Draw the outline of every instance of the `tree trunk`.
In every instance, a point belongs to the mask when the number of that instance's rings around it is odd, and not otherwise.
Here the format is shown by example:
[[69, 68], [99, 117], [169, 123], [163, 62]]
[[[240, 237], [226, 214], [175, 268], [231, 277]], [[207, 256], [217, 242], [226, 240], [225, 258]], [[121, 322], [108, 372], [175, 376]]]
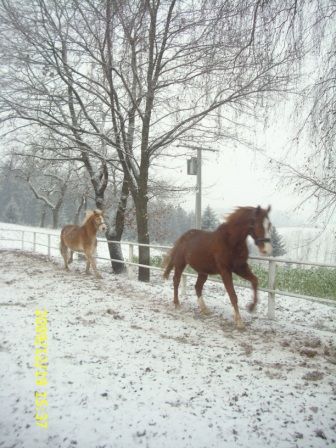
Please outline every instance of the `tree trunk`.
[[99, 210], [103, 210], [104, 206], [104, 193], [100, 194], [96, 194], [95, 200], [96, 206]]
[[115, 219], [115, 226], [106, 232], [106, 236], [108, 240], [119, 241], [112, 243], [108, 243], [108, 247], [111, 259], [119, 260], [121, 261], [111, 261], [112, 267], [113, 272], [117, 274], [124, 272], [126, 268], [124, 263], [124, 260], [121, 248], [120, 241], [123, 233], [125, 220], [125, 213], [129, 192], [129, 186], [127, 180], [124, 178], [120, 197], [117, 211]]
[[108, 248], [111, 260], [112, 269], [113, 273], [118, 274], [122, 273], [126, 270], [123, 254], [121, 248], [120, 242], [121, 237], [118, 238], [114, 229], [110, 229], [105, 233], [107, 240], [111, 240], [114, 242], [108, 242]]
[[[125, 211], [128, 197], [129, 193], [128, 182], [124, 179], [123, 183], [117, 211], [115, 219], [115, 225], [110, 227], [108, 225], [108, 229], [105, 234], [107, 240], [112, 242], [108, 242], [108, 247], [109, 253], [111, 260], [112, 271], [117, 274], [124, 272], [126, 268], [124, 263], [124, 259], [120, 243], [124, 228]], [[103, 209], [104, 205], [104, 197], [105, 189], [100, 192], [96, 192], [95, 200], [97, 208]]]
[[[148, 202], [147, 195], [139, 193], [139, 194], [136, 200], [136, 217], [137, 225], [138, 243], [149, 244], [150, 242], [149, 238], [148, 225]], [[146, 265], [150, 265], [150, 248], [146, 246], [139, 246], [139, 264]], [[143, 267], [139, 267], [138, 276], [138, 281], [149, 282], [150, 278], [150, 269]]]
[[45, 227], [45, 222], [46, 218], [47, 210], [45, 205], [42, 206], [42, 211], [40, 219], [40, 226], [41, 228]]
[[59, 210], [60, 209], [56, 208], [52, 210], [52, 223], [53, 229], [56, 229], [58, 226], [59, 214]]
[[75, 214], [74, 219], [74, 224], [79, 225], [79, 218], [83, 208], [85, 209], [86, 207], [86, 201], [87, 203], [86, 195], [84, 194], [81, 199], [80, 203]]

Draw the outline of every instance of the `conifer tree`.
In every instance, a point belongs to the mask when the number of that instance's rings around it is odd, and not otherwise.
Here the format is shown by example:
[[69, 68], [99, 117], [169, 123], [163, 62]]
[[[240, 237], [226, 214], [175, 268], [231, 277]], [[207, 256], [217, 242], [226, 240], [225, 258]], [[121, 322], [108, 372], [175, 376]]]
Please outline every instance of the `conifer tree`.
[[286, 254], [286, 250], [285, 245], [283, 241], [283, 237], [278, 233], [275, 226], [272, 226], [271, 235], [271, 244], [272, 242], [273, 251], [272, 255], [276, 257], [276, 256], [280, 256]]
[[205, 209], [202, 216], [202, 229], [207, 230], [214, 230], [219, 224], [218, 220], [215, 213], [213, 209], [208, 205]]

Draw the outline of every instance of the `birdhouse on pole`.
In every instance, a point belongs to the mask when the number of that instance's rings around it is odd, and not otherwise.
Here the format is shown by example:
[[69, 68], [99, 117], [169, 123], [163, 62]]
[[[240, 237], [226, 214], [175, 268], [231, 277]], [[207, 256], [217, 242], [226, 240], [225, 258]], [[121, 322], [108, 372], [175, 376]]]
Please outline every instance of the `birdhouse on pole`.
[[197, 175], [197, 157], [191, 157], [191, 158], [187, 160], [187, 174], [190, 175]]

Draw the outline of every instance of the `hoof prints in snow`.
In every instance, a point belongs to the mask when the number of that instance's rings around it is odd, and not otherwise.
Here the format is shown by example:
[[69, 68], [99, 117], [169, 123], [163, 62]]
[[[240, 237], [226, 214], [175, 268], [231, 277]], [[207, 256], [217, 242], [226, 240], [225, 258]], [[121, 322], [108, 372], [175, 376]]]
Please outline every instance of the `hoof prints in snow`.
[[[239, 301], [246, 327], [242, 332], [234, 327], [232, 309], [220, 286], [206, 285], [203, 297], [212, 314], [205, 316], [199, 314], [192, 287], [182, 302], [181, 310], [175, 311], [172, 304], [172, 285], [154, 275], [152, 284], [143, 284], [104, 272], [102, 281], [84, 274], [82, 263], [75, 264], [69, 273], [64, 271], [61, 264], [28, 254], [3, 252], [0, 260], [1, 316], [0, 375], [1, 392], [0, 447], [111, 447], [252, 447], [334, 447], [336, 443], [336, 401], [335, 328], [334, 309], [320, 304], [312, 304], [296, 299], [278, 298], [277, 322], [265, 319], [266, 298], [262, 293], [257, 312], [252, 316], [244, 310], [251, 298], [248, 292], [239, 292]], [[49, 311], [49, 358], [48, 407], [50, 424], [48, 431], [36, 427], [34, 419], [34, 310], [43, 307]]]

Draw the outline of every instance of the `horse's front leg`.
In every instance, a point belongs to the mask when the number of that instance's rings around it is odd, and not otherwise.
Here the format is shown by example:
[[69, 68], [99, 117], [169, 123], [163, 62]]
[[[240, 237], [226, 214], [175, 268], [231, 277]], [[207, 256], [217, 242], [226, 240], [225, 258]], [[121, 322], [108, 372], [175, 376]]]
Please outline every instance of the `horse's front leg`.
[[91, 272], [89, 272], [91, 263], [91, 257], [87, 255], [86, 256], [86, 268], [85, 272], [87, 275]]
[[235, 322], [238, 329], [242, 329], [244, 328], [244, 324], [241, 319], [238, 306], [238, 300], [234, 287], [232, 277], [232, 272], [226, 269], [222, 269], [220, 272], [224, 285], [229, 295], [230, 299], [231, 302], [234, 309], [235, 316], [234, 317]]
[[253, 292], [253, 302], [250, 303], [247, 308], [250, 312], [254, 311], [258, 301], [258, 292], [257, 294], [258, 286], [258, 280], [256, 276], [254, 275], [250, 269], [249, 265], [247, 263], [234, 270], [236, 271], [233, 271], [242, 278], [250, 282], [252, 286]]
[[198, 276], [195, 286], [196, 293], [199, 307], [201, 312], [204, 314], [208, 314], [210, 313], [203, 299], [202, 294], [204, 284], [206, 281], [208, 277], [208, 275], [199, 273]]
[[90, 254], [87, 259], [88, 260], [87, 265], [87, 274], [89, 268], [91, 263], [91, 265], [93, 270], [96, 277], [96, 278], [101, 279], [102, 277], [100, 273], [98, 271], [96, 266], [96, 262], [93, 254]]

